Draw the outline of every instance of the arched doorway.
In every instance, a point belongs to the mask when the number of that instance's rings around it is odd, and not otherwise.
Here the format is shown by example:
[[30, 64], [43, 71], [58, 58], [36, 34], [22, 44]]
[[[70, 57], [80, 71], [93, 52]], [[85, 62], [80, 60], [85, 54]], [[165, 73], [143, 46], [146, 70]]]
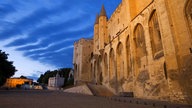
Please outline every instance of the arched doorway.
[[123, 54], [123, 47], [122, 43], [119, 43], [117, 47], [117, 81], [119, 82], [123, 79], [124, 73], [124, 68], [123, 65], [124, 67]]
[[117, 69], [117, 75], [116, 73], [117, 81], [117, 85], [118, 88], [117, 91], [118, 89], [117, 93], [118, 92], [122, 91], [122, 86], [124, 82], [124, 67], [123, 52], [123, 46], [121, 42], [120, 42], [117, 47], [117, 52], [116, 50], [117, 54], [117, 59], [116, 57], [117, 61], [116, 64], [117, 62], [117, 67], [116, 65]]
[[110, 50], [109, 63], [109, 76], [110, 82], [109, 80], [110, 86], [110, 87], [114, 89], [115, 91], [116, 93], [118, 88], [117, 85], [117, 79], [116, 75], [117, 77], [116, 72], [115, 58], [115, 54], [113, 49]]
[[146, 44], [145, 39], [144, 30], [141, 24], [137, 24], [136, 28], [135, 26], [134, 34], [134, 38], [135, 48], [134, 48], [136, 52], [135, 53], [135, 69], [134, 67], [135, 71], [135, 81], [136, 81], [135, 85], [137, 89], [134, 90], [136, 91], [135, 94], [137, 96], [143, 96], [145, 93], [145, 83], [149, 78], [149, 73], [146, 67], [147, 65], [147, 59]]

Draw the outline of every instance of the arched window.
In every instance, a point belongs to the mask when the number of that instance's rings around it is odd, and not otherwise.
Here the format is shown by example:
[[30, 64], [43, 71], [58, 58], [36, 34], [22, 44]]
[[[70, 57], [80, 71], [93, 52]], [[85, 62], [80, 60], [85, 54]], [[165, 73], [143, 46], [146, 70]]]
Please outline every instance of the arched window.
[[134, 37], [136, 52], [136, 59], [137, 67], [140, 68], [141, 66], [141, 58], [147, 55], [146, 48], [145, 38], [144, 34], [144, 30], [141, 24], [138, 24], [135, 29], [134, 33], [135, 39]]
[[[192, 0], [188, 0], [186, 7], [185, 12], [188, 22], [188, 24], [190, 29], [191, 35], [192, 33]], [[191, 39], [192, 41], [192, 36], [190, 37]]]
[[152, 52], [153, 54], [154, 59], [158, 58], [163, 56], [163, 54], [159, 54], [164, 52], [162, 52], [163, 50], [162, 42], [161, 38], [161, 34], [160, 30], [157, 16], [156, 11], [153, 11], [150, 18], [149, 23], [149, 31], [151, 39]]

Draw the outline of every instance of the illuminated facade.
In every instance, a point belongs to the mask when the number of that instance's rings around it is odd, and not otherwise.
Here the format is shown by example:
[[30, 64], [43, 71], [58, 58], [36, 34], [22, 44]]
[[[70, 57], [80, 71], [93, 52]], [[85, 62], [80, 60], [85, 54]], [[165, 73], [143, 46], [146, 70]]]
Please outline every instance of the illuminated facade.
[[29, 84], [30, 86], [33, 82], [33, 80], [32, 79], [18, 78], [10, 78], [8, 79], [7, 79], [5, 84], [4, 87], [13, 88], [17, 88], [15, 87], [20, 86], [24, 84]]
[[78, 84], [84, 82], [90, 82], [92, 80], [91, 77], [91, 60], [90, 62], [91, 58], [91, 54], [93, 50], [93, 40], [91, 39], [80, 39], [80, 40], [74, 43], [74, 54], [73, 58], [74, 72], [74, 80], [75, 84]]
[[[102, 7], [100, 14], [97, 15], [94, 27], [93, 48], [90, 62], [91, 70], [89, 74], [79, 75], [85, 77], [90, 77], [85, 75], [91, 75], [91, 81], [90, 82], [101, 84], [107, 87], [116, 94], [123, 92], [132, 92], [136, 98], [153, 99], [177, 102], [182, 103], [192, 103], [192, 64], [192, 0], [122, 0], [122, 1], [108, 20], [104, 7]], [[79, 73], [76, 69], [74, 73]], [[81, 67], [85, 69], [88, 67]], [[91, 53], [86, 51], [84, 52]], [[73, 49], [77, 51], [79, 50]]]

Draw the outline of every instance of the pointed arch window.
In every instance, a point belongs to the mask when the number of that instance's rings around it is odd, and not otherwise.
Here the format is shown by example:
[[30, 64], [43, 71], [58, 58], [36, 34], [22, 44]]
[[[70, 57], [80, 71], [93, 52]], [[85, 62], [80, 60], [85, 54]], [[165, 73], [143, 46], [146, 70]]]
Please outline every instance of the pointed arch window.
[[135, 41], [136, 47], [138, 51], [138, 52], [140, 55], [140, 57], [142, 57], [146, 55], [146, 46], [145, 39], [144, 30], [141, 24], [138, 24], [136, 27], [134, 32], [136, 40]]
[[136, 62], [138, 66], [138, 68], [141, 68], [141, 58], [147, 55], [146, 46], [145, 38], [143, 26], [141, 24], [137, 24], [136, 28], [135, 26], [134, 34], [135, 38], [134, 38], [136, 50]]
[[156, 11], [153, 11], [150, 18], [149, 23], [149, 31], [151, 39], [152, 52], [153, 54], [154, 59], [157, 59], [163, 56], [163, 47], [162, 43], [161, 34], [159, 26], [159, 24], [157, 16]]

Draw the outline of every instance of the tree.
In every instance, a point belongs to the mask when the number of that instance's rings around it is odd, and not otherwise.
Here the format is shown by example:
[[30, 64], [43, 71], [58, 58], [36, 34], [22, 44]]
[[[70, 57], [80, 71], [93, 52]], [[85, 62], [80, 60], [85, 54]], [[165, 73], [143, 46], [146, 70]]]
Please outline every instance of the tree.
[[42, 83], [42, 80], [44, 76], [45, 75], [41, 74], [37, 81], [37, 82]]
[[7, 78], [9, 78], [14, 75], [17, 70], [16, 69], [13, 65], [13, 62], [12, 61], [8, 61], [8, 54], [7, 54], [1, 50], [0, 51], [0, 86], [4, 85], [4, 83], [5, 83]]

